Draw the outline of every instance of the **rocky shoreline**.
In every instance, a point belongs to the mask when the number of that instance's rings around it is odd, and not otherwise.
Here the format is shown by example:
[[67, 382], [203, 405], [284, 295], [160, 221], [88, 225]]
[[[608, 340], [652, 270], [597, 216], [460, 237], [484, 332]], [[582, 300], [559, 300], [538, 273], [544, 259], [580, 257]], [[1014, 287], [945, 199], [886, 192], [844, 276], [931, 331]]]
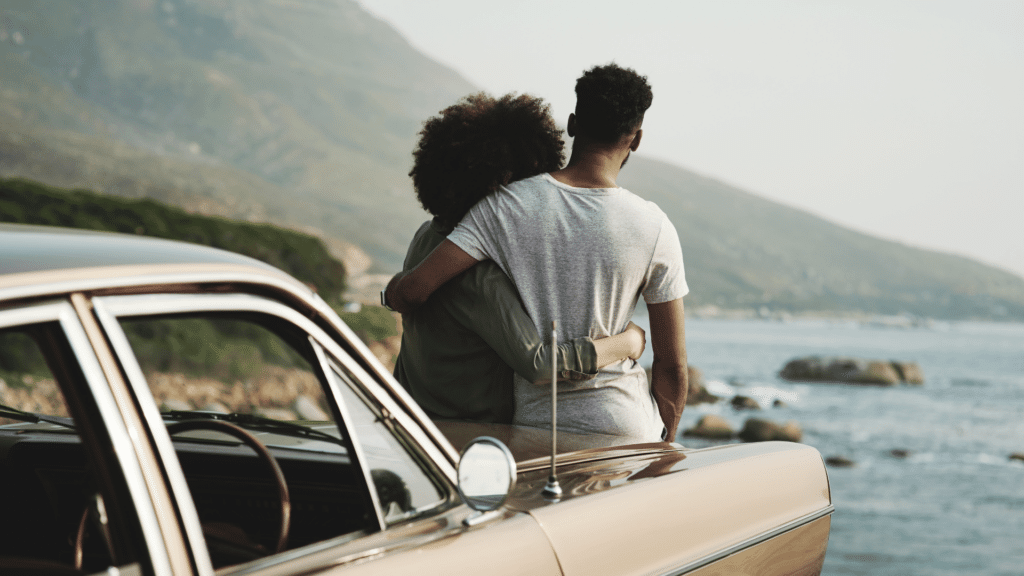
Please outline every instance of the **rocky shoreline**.
[[924, 377], [920, 367], [914, 362], [843, 357], [808, 356], [790, 360], [779, 373], [780, 377], [789, 381], [810, 382], [832, 382], [867, 385], [894, 386], [899, 384], [924, 385]]

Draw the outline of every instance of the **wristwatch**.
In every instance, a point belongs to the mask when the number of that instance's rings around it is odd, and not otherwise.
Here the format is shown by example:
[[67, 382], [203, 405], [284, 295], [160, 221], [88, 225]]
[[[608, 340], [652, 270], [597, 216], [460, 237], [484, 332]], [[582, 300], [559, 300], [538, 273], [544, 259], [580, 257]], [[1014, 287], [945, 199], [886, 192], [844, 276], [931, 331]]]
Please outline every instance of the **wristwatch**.
[[386, 310], [394, 312], [395, 311], [388, 303], [387, 299], [386, 288], [380, 291], [380, 298], [381, 304]]

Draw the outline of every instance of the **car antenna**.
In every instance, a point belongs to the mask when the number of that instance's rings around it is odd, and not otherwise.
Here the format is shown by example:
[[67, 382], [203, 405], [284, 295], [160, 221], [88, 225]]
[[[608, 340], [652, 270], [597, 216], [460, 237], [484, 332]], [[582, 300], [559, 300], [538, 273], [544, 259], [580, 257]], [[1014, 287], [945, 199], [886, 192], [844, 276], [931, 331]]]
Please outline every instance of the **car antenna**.
[[558, 355], [556, 321], [552, 321], [551, 344], [551, 468], [548, 481], [542, 493], [545, 498], [556, 501], [562, 497], [562, 489], [559, 484], [556, 471], [557, 435], [557, 361]]

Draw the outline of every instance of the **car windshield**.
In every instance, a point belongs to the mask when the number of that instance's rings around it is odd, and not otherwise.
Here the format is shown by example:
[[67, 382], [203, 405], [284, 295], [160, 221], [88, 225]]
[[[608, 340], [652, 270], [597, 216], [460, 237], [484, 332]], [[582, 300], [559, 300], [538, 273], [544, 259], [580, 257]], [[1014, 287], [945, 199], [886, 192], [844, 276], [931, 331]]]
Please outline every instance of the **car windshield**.
[[[281, 421], [249, 413], [222, 413], [207, 411], [168, 410], [161, 413], [166, 422], [180, 422], [192, 420], [218, 420], [234, 423], [251, 432], [266, 433], [260, 436], [264, 443], [279, 448], [288, 448], [324, 451], [345, 451], [345, 444], [338, 431], [337, 427], [329, 423], [318, 423], [310, 422], [303, 424], [293, 421]], [[177, 439], [187, 438], [196, 441], [210, 441], [208, 433], [200, 431], [175, 435]], [[297, 442], [274, 438], [274, 436], [303, 439], [307, 442]]]
[[74, 430], [75, 428], [73, 420], [67, 417], [53, 416], [24, 411], [7, 405], [0, 404], [0, 419], [7, 419], [24, 422], [54, 424]]

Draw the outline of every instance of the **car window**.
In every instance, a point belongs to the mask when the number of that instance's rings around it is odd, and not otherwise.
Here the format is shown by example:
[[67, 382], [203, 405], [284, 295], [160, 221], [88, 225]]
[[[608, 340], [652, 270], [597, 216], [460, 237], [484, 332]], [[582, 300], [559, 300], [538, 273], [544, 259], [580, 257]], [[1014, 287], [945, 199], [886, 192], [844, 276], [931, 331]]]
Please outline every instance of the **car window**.
[[332, 364], [330, 375], [339, 388], [366, 466], [370, 469], [386, 523], [390, 525], [418, 515], [423, 511], [435, 508], [444, 502], [445, 494], [435, 479], [438, 475], [435, 471], [427, 472], [430, 468], [426, 457], [416, 458], [400, 427], [383, 416], [381, 409], [361, 392], [353, 376], [336, 364]]
[[[110, 459], [110, 443], [87, 391], [84, 376], [58, 321], [0, 327], [0, 507], [4, 515], [0, 527], [0, 573], [34, 567], [35, 573], [68, 572], [73, 568], [88, 573], [104, 571], [111, 565], [120, 565], [123, 570], [127, 564], [139, 558], [145, 545], [138, 540], [139, 527], [125, 482]], [[101, 477], [95, 474], [105, 466], [108, 472]], [[67, 398], [78, 403], [74, 407]]]
[[120, 321], [161, 412], [198, 410], [225, 413], [246, 413], [284, 421], [329, 422], [333, 420], [320, 382], [309, 361], [276, 331], [251, 319], [226, 316], [131, 318]]
[[[118, 320], [165, 425], [171, 433], [175, 450], [190, 492], [214, 567], [232, 565], [337, 536], [374, 531], [378, 525], [365, 477], [352, 456], [335, 405], [328, 400], [317, 357], [306, 332], [275, 316], [244, 312], [207, 312], [178, 315], [127, 317]], [[261, 443], [282, 473], [277, 477], [267, 459], [242, 439], [224, 432], [222, 422], [239, 427]], [[288, 511], [281, 490], [282, 482], [287, 489]], [[282, 519], [287, 515], [286, 530], [282, 534]]]
[[[69, 418], [66, 403], [54, 377], [48, 366], [36, 340], [31, 336], [31, 327], [0, 330], [0, 403], [5, 407], [38, 414]], [[0, 412], [0, 425], [26, 421], [22, 417]]]

